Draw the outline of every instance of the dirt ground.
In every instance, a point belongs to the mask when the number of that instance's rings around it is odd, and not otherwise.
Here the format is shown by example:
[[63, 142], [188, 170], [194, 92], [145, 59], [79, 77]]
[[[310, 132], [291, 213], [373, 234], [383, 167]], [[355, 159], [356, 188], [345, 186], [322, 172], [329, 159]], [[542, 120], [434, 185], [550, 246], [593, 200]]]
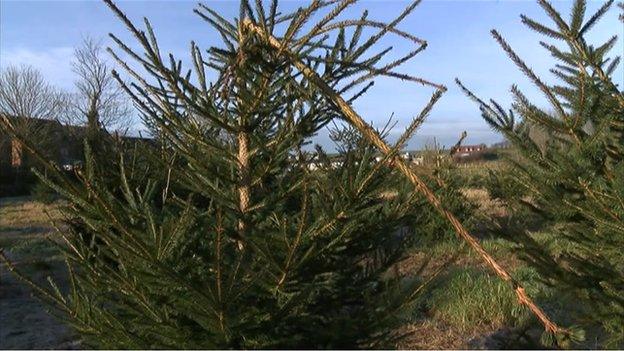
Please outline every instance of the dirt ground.
[[[26, 198], [0, 199], [0, 247], [19, 270], [39, 284], [45, 287], [48, 275], [63, 290], [67, 285], [64, 263], [51, 249], [52, 245], [44, 238], [53, 232], [48, 223], [48, 214], [53, 218], [58, 215], [53, 207], [47, 206], [30, 201]], [[5, 264], [0, 262], [0, 349], [75, 349], [80, 347], [79, 339], [64, 323], [47, 312], [47, 307], [32, 295], [32, 289], [9, 272]]]
[[[18, 281], [13, 275], [7, 272], [6, 268], [2, 267], [0, 274], [0, 349], [74, 349], [79, 348], [80, 344], [79, 340], [64, 323], [51, 315], [46, 311], [47, 307], [31, 294], [31, 289], [22, 282]], [[37, 273], [36, 281], [44, 281], [46, 275], [54, 276], [55, 281], [59, 282], [61, 275], [55, 273], [62, 271], [62, 267], [56, 262], [49, 271]]]

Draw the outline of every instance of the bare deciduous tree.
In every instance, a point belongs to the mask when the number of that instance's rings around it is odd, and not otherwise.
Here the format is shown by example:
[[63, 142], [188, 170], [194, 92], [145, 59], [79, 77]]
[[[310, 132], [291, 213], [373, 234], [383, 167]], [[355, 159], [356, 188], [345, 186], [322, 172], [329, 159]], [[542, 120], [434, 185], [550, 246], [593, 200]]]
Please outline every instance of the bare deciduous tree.
[[18, 117], [57, 120], [64, 108], [66, 100], [63, 92], [49, 84], [45, 80], [42, 74], [36, 69], [30, 66], [23, 65], [21, 66], [10, 66], [3, 70], [0, 76], [0, 112], [13, 117]]
[[[40, 71], [31, 66], [23, 65], [19, 66], [9, 66], [0, 72], [0, 114], [9, 117], [16, 132], [24, 138], [32, 141], [44, 149], [51, 142], [51, 138], [46, 127], [50, 123], [45, 123], [40, 120], [59, 120], [62, 114], [66, 111], [67, 103], [67, 95], [59, 89], [47, 83]], [[5, 143], [10, 143], [11, 139], [0, 136], [0, 148], [6, 147]]]
[[81, 124], [86, 125], [92, 130], [103, 128], [119, 130], [127, 129], [131, 124], [131, 104], [121, 88], [113, 77], [108, 63], [103, 56], [102, 43], [86, 37], [81, 46], [75, 49], [72, 71], [78, 76], [75, 83], [76, 91], [72, 97], [71, 109], [68, 116], [73, 124]]

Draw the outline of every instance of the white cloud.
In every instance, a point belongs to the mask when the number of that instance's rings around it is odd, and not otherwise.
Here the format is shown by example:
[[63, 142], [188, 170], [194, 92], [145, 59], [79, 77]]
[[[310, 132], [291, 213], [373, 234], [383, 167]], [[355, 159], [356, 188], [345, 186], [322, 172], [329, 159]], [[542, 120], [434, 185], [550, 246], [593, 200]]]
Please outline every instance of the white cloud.
[[49, 83], [64, 89], [71, 89], [73, 82], [73, 75], [71, 71], [71, 62], [73, 55], [73, 48], [69, 47], [57, 47], [39, 51], [24, 48], [2, 49], [0, 52], [0, 67], [3, 68], [12, 65], [21, 65], [23, 64], [32, 66], [40, 71]]

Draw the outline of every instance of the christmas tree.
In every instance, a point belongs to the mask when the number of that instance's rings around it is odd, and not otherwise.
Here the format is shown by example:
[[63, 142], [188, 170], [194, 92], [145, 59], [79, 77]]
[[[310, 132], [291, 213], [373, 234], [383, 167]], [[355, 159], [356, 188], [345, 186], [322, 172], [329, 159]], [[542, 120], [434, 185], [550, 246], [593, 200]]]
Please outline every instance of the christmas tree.
[[510, 160], [513, 166], [506, 176], [525, 195], [514, 199], [541, 217], [545, 223], [547, 236], [539, 238], [525, 232], [509, 233], [522, 244], [522, 256], [538, 270], [547, 283], [573, 292], [590, 306], [587, 312], [590, 322], [599, 322], [611, 336], [608, 346], [621, 346], [624, 339], [624, 259], [621, 250], [624, 245], [624, 138], [624, 94], [612, 76], [620, 62], [620, 57], [609, 57], [609, 52], [616, 45], [618, 39], [615, 35], [602, 44], [592, 45], [585, 40], [588, 33], [609, 10], [614, 1], [608, 1], [595, 13], [586, 18], [586, 3], [582, 0], [575, 1], [568, 22], [545, 0], [538, 1], [551, 20], [552, 24], [543, 24], [522, 15], [522, 22], [532, 29], [557, 43], [539, 42], [557, 62], [550, 71], [558, 82], [549, 84], [534, 73], [498, 32], [492, 30], [492, 35], [514, 62], [544, 95], [549, 103], [547, 107], [539, 107], [514, 85], [511, 90], [514, 100], [511, 110], [507, 111], [494, 101], [482, 101], [458, 82], [468, 95], [479, 104], [484, 119], [497, 131], [503, 134], [519, 152], [519, 157]]
[[[323, 126], [343, 118], [342, 113], [293, 60], [303, 63], [350, 104], [371, 88], [373, 79], [380, 76], [399, 78], [440, 89], [437, 85], [393, 70], [423, 50], [426, 42], [395, 28], [419, 3], [414, 2], [388, 24], [369, 20], [366, 12], [356, 20], [336, 20], [353, 1], [316, 1], [290, 14], [279, 13], [275, 0], [266, 10], [262, 2], [241, 1], [240, 18], [229, 21], [202, 4], [194, 11], [220, 34], [224, 43], [204, 51], [191, 42], [191, 70], [172, 56], [163, 57], [149, 20], [141, 31], [111, 2], [106, 2], [134, 36], [144, 52], [139, 54], [112, 34], [111, 37], [137, 65], [125, 63], [113, 49], [109, 51], [133, 82], [125, 83], [117, 72], [113, 73], [138, 108], [155, 138], [130, 146], [103, 131], [85, 142], [85, 164], [73, 180], [48, 161], [46, 182], [69, 201], [61, 228], [71, 284], [69, 295], [33, 285], [34, 289], [80, 332], [89, 346], [111, 348], [372, 348], [393, 346], [401, 319], [423, 286], [419, 279], [405, 280], [391, 269], [413, 248], [423, 230], [418, 214], [431, 209], [387, 164], [400, 147], [377, 163], [375, 150], [365, 139], [337, 137], [350, 132], [340, 126], [335, 138], [340, 150], [338, 159], [330, 159], [323, 150], [305, 151], [305, 145]], [[387, 60], [390, 48], [378, 48], [377, 42], [390, 33], [414, 45], [414, 49], [396, 60]], [[286, 46], [277, 50], [268, 39], [278, 37]], [[23, 141], [32, 153], [46, 160], [28, 140]], [[440, 93], [420, 115], [423, 120]], [[8, 119], [2, 125], [15, 135]], [[377, 31], [365, 37], [364, 30]], [[412, 124], [410, 135], [420, 123]]]

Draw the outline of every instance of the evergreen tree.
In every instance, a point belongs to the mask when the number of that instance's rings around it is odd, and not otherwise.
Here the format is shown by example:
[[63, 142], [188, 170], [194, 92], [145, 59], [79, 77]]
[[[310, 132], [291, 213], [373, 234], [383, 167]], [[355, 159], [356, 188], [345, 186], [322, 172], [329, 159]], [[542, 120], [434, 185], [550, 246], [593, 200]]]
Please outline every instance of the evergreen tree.
[[[303, 145], [322, 127], [345, 116], [292, 62], [293, 58], [310, 66], [325, 84], [339, 91], [349, 104], [366, 92], [377, 76], [388, 76], [433, 86], [430, 82], [392, 71], [424, 49], [425, 42], [395, 28], [419, 3], [413, 3], [388, 25], [367, 19], [367, 12], [358, 20], [337, 20], [340, 13], [355, 1], [316, 1], [290, 14], [280, 14], [274, 0], [267, 11], [260, 0], [253, 6], [246, 0], [241, 2], [239, 18], [229, 22], [207, 6], [199, 5], [195, 12], [222, 35], [223, 45], [203, 51], [193, 42], [191, 46], [192, 69], [188, 71], [172, 56], [163, 58], [149, 21], [141, 31], [110, 1], [106, 1], [138, 41], [145, 53], [139, 54], [112, 34], [112, 38], [138, 65], [126, 64], [113, 50], [109, 51], [135, 82], [127, 84], [117, 79], [141, 110], [142, 116], [157, 138], [131, 149], [102, 132], [100, 144], [85, 143], [85, 167], [77, 173], [78, 182], [66, 178], [54, 164], [46, 163], [51, 176], [45, 181], [69, 201], [62, 230], [71, 283], [69, 295], [32, 285], [41, 296], [53, 303], [86, 339], [88, 345], [110, 348], [339, 348], [392, 346], [403, 313], [423, 286], [416, 280], [403, 280], [390, 269], [409, 252], [422, 232], [417, 214], [431, 210], [411, 188], [400, 182], [388, 162], [393, 153], [377, 164], [373, 147], [364, 140], [340, 139], [340, 166], [334, 165], [321, 149], [311, 154], [322, 166], [314, 171]], [[414, 50], [394, 61], [385, 60], [390, 49], [375, 49], [377, 41], [392, 33], [415, 44]], [[267, 44], [267, 38], [279, 37], [285, 45], [281, 51]], [[421, 113], [420, 123], [440, 95]], [[4, 128], [15, 134], [8, 120], [1, 120]], [[378, 31], [367, 38], [364, 30]], [[145, 69], [145, 74], [135, 70], [136, 65]], [[411, 125], [409, 136], [420, 124]], [[37, 151], [26, 139], [25, 146]], [[314, 18], [319, 22], [304, 26]]]
[[[613, 1], [608, 1], [594, 14], [587, 19], [584, 0], [576, 0], [572, 8], [570, 20], [566, 21], [546, 0], [538, 1], [552, 21], [552, 25], [545, 25], [522, 15], [522, 22], [531, 29], [559, 43], [539, 42], [557, 61], [551, 72], [558, 80], [553, 86], [538, 77], [516, 53], [497, 31], [492, 31], [493, 36], [514, 62], [548, 99], [549, 107], [537, 107], [514, 85], [511, 90], [514, 100], [511, 110], [507, 111], [494, 101], [484, 102], [458, 83], [472, 99], [479, 103], [483, 117], [495, 130], [503, 134], [519, 151], [520, 156], [511, 160], [513, 167], [508, 175], [526, 196], [514, 198], [544, 219], [548, 238], [538, 240], [529, 233], [509, 233], [522, 244], [522, 256], [533, 266], [538, 269], [545, 281], [560, 288], [573, 290], [590, 307], [587, 311], [591, 322], [599, 322], [610, 335], [610, 346], [622, 345], [624, 338], [624, 256], [621, 251], [624, 246], [624, 124], [624, 94], [612, 76], [620, 61], [620, 57], [608, 58], [608, 53], [617, 43], [617, 35], [597, 46], [591, 45], [584, 39], [587, 34], [612, 6]], [[534, 130], [539, 130], [544, 137], [541, 143], [535, 139]]]

